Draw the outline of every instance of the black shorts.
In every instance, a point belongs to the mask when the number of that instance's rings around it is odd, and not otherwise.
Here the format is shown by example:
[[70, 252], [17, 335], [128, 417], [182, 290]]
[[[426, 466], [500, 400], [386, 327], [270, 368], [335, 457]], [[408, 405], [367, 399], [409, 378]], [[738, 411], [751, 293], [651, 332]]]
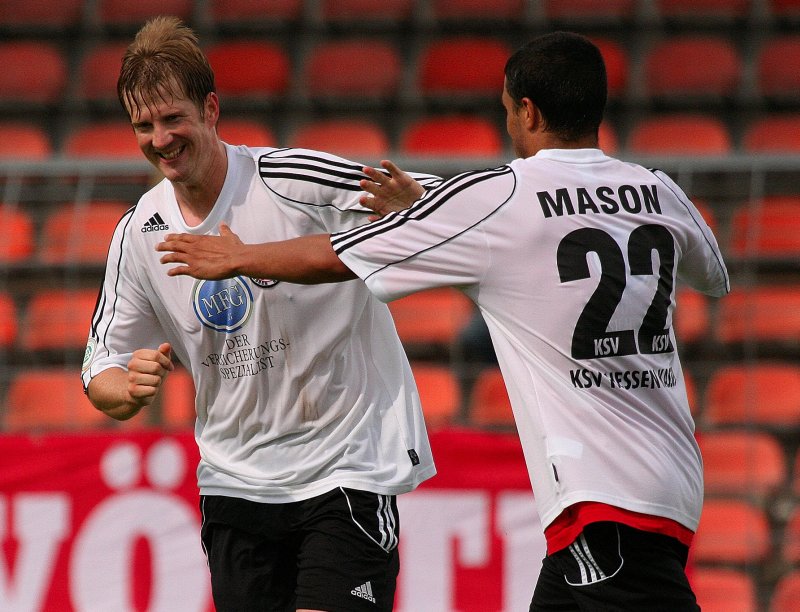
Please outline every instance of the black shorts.
[[327, 610], [333, 612], [392, 611], [399, 564], [398, 548], [399, 522], [395, 497], [348, 489], [338, 488], [323, 495], [307, 500], [282, 504], [267, 504], [220, 496], [201, 496], [202, 526], [201, 535], [210, 570], [213, 596], [217, 612], [285, 612], [303, 608]]
[[530, 608], [531, 612], [581, 611], [628, 612], [636, 610], [652, 612], [694, 612], [700, 610], [685, 573], [688, 548], [673, 537], [643, 531], [613, 522], [598, 522], [586, 526], [580, 536], [568, 547], [545, 558]]

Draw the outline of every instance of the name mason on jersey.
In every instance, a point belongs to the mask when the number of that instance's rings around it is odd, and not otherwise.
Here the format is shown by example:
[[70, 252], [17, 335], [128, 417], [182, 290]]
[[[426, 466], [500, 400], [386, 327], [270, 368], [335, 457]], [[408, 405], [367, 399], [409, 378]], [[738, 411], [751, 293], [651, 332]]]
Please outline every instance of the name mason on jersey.
[[651, 185], [622, 185], [615, 188], [608, 186], [595, 186], [592, 191], [585, 187], [565, 187], [559, 188], [554, 191], [540, 191], [536, 193], [545, 218], [560, 217], [565, 215], [586, 214], [616, 214], [622, 212], [637, 214], [644, 212], [651, 214], [662, 214], [656, 183]]

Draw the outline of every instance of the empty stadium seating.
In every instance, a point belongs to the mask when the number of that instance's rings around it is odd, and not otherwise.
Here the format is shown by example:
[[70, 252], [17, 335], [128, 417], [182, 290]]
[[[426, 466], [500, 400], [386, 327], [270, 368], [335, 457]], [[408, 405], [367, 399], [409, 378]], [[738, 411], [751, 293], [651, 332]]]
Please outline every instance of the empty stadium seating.
[[85, 348], [90, 328], [91, 318], [97, 301], [98, 289], [65, 290], [51, 289], [40, 291], [31, 297], [25, 311], [22, 328], [20, 329], [21, 347], [29, 351], [79, 351]]
[[0, 160], [25, 160], [29, 161], [44, 160], [48, 158], [53, 154], [52, 143], [49, 136], [41, 126], [35, 123], [19, 121], [8, 121], [0, 123], [0, 132], [4, 136], [0, 140]]
[[451, 368], [445, 364], [419, 361], [411, 361], [411, 367], [420, 397], [423, 413], [427, 426], [433, 430], [441, 428], [458, 423], [460, 419], [461, 397], [458, 385]]
[[775, 258], [779, 257], [794, 258], [800, 255], [800, 195], [796, 196], [772, 196], [738, 207], [733, 216], [730, 246], [731, 251], [735, 256], [758, 258]]
[[214, 70], [217, 90], [224, 104], [243, 100], [253, 104], [264, 104], [285, 93], [288, 89], [291, 61], [285, 49], [279, 44], [264, 40], [254, 39], [237, 39], [233, 40], [222, 40], [211, 46], [207, 51], [208, 60]]
[[262, 122], [254, 119], [225, 117], [220, 120], [217, 126], [217, 130], [221, 139], [232, 145], [244, 145], [255, 147], [278, 146], [277, 138], [270, 126]]
[[746, 125], [743, 138], [742, 147], [745, 152], [752, 153], [784, 154], [789, 153], [800, 154], [800, 114], [792, 113], [783, 113], [781, 114], [770, 114], [759, 116]]
[[127, 120], [104, 120], [85, 123], [77, 126], [67, 134], [62, 145], [62, 152], [66, 157], [85, 159], [110, 159], [123, 160], [142, 159], [142, 154], [131, 125]]
[[110, 241], [116, 226], [123, 214], [130, 206], [126, 203], [114, 201], [98, 201], [89, 203], [65, 205], [51, 214], [45, 219], [41, 234], [41, 246], [38, 254], [41, 261], [51, 264], [83, 263], [88, 264], [105, 264]]
[[643, 119], [633, 126], [628, 137], [627, 148], [634, 153], [650, 155], [691, 155], [700, 156], [729, 154], [733, 148], [731, 136], [726, 125], [717, 117], [709, 114], [687, 113], [672, 113], [661, 115], [653, 115]]
[[405, 154], [423, 156], [479, 156], [493, 157], [501, 155], [503, 150], [503, 139], [495, 123], [485, 117], [473, 115], [448, 115], [424, 117], [413, 121], [405, 127], [400, 136], [399, 150]]
[[388, 136], [380, 125], [366, 120], [344, 119], [342, 120], [327, 120], [313, 121], [299, 127], [289, 138], [288, 142], [289, 146], [325, 151], [358, 161], [362, 159], [371, 159], [385, 156], [389, 153], [391, 146]]
[[[788, 572], [779, 579], [776, 585], [769, 604], [769, 612], [795, 612], [797, 606], [797, 602], [800, 601], [800, 569], [796, 569]], [[798, 5], [798, 11], [800, 11], [800, 5]]]
[[462, 293], [450, 288], [428, 290], [412, 294], [388, 303], [401, 341], [412, 349], [437, 348], [448, 348], [469, 319], [472, 311], [472, 303]]
[[16, 105], [53, 105], [61, 101], [67, 84], [67, 61], [60, 48], [54, 44], [45, 41], [31, 40], [5, 40], [0, 43], [0, 65], [4, 66], [0, 74], [0, 104], [5, 106]]
[[0, 348], [6, 350], [14, 346], [17, 336], [18, 329], [16, 305], [11, 295], [4, 293], [0, 293]]
[[33, 220], [30, 214], [17, 207], [5, 204], [0, 204], [0, 264], [18, 263], [24, 261], [32, 256], [35, 250], [35, 241]]
[[800, 289], [792, 285], [766, 285], [746, 288], [740, 286], [719, 302], [719, 316], [717, 320], [716, 335], [722, 343], [737, 343], [748, 342], [761, 343], [794, 344], [800, 333]]
[[772, 547], [768, 518], [762, 509], [754, 503], [736, 499], [713, 498], [705, 500], [700, 522], [694, 540], [694, 560], [699, 564], [721, 563], [742, 566], [764, 560], [772, 551]]
[[510, 427], [514, 425], [514, 418], [504, 380], [498, 367], [489, 367], [482, 370], [478, 375], [473, 386], [469, 403], [469, 418], [471, 422], [480, 427]]
[[704, 612], [757, 612], [758, 608], [757, 588], [753, 577], [745, 571], [729, 568], [714, 568], [700, 567], [692, 570], [692, 585], [696, 595], [698, 603]]

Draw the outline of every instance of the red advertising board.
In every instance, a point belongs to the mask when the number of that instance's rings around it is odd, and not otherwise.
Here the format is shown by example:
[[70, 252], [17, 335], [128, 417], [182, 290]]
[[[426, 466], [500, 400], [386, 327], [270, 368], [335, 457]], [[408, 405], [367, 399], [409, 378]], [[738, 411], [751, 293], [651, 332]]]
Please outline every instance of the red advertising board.
[[[191, 433], [133, 432], [0, 437], [0, 612], [213, 612], [206, 564], [199, 542], [199, 517], [195, 470], [198, 452]], [[414, 493], [399, 497], [401, 524], [401, 564], [396, 609], [402, 612], [480, 612], [526, 610], [545, 549], [517, 437], [512, 435], [447, 430], [431, 435], [439, 474]]]

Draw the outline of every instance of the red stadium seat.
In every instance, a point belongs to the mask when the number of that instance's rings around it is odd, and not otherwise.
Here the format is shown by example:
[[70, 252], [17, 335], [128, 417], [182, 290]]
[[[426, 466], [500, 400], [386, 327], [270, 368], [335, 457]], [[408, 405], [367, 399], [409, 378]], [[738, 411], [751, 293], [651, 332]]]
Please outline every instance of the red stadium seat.
[[[796, 612], [797, 606], [797, 602], [800, 601], [800, 569], [794, 569], [782, 576], [775, 585], [770, 602], [769, 612]], [[800, 14], [800, 5], [798, 5], [798, 11]]]
[[493, 157], [501, 155], [503, 151], [503, 140], [497, 125], [484, 117], [472, 115], [446, 115], [423, 118], [413, 121], [402, 131], [400, 139], [400, 149], [404, 154], [424, 156], [482, 156]]
[[604, 23], [610, 21], [618, 21], [630, 19], [636, 13], [636, 0], [544, 0], [544, 11], [547, 18], [552, 20], [563, 21], [597, 23]]
[[704, 505], [699, 526], [694, 539], [694, 560], [699, 564], [727, 563], [740, 565], [760, 562], [766, 559], [770, 552], [771, 547], [769, 523], [765, 514], [758, 506], [745, 501], [729, 499], [706, 499]]
[[80, 22], [83, 14], [85, 0], [60, 0], [56, 2], [39, 2], [28, 0], [1, 0], [0, 5], [0, 27], [4, 28], [9, 27], [34, 28], [40, 31], [44, 28], [49, 30], [53, 29], [64, 30], [77, 26]]
[[277, 138], [271, 129], [265, 124], [256, 120], [241, 118], [234, 118], [222, 117], [217, 126], [218, 134], [222, 140], [232, 145], [245, 145], [253, 147], [274, 147], [278, 145]]
[[759, 93], [769, 98], [796, 100], [800, 97], [800, 35], [778, 35], [766, 39], [756, 56], [756, 80]]
[[96, 289], [65, 290], [41, 290], [31, 297], [24, 316], [24, 325], [20, 332], [22, 348], [33, 351], [77, 350], [83, 349], [86, 345], [92, 315], [97, 302], [98, 293]]
[[668, 99], [673, 102], [681, 100], [694, 100], [700, 97], [707, 100], [733, 96], [736, 92], [741, 79], [742, 67], [738, 53], [732, 42], [727, 38], [711, 35], [685, 35], [665, 38], [651, 48], [645, 58], [644, 66], [646, 95], [651, 98]]
[[102, 24], [117, 27], [133, 28], [138, 29], [148, 20], [158, 15], [174, 15], [187, 22], [192, 18], [193, 0], [137, 0], [133, 3], [129, 0], [98, 0], [98, 14]]
[[706, 388], [703, 419], [712, 426], [741, 425], [754, 425], [793, 428], [800, 425], [800, 367], [789, 363], [761, 362], [755, 365], [730, 365], [721, 367], [711, 377]]
[[717, 338], [724, 343], [733, 343], [749, 341], [768, 343], [796, 343], [800, 333], [800, 288], [790, 285], [766, 285], [747, 289], [737, 288], [719, 302], [719, 315], [717, 321]]
[[5, 432], [14, 433], [53, 430], [79, 430], [94, 429], [113, 426], [114, 421], [92, 405], [83, 390], [80, 378], [73, 369], [42, 369], [34, 368], [21, 371], [11, 380], [8, 391], [3, 428]]
[[766, 0], [771, 14], [780, 18], [789, 18], [791, 19], [800, 18], [800, 0]]
[[115, 201], [96, 201], [80, 205], [74, 204], [62, 207], [45, 219], [42, 230], [39, 256], [42, 261], [49, 264], [83, 263], [88, 264], [105, 264], [110, 241], [116, 226], [123, 214], [130, 207], [126, 203]]
[[290, 62], [288, 54], [279, 44], [258, 40], [223, 40], [210, 47], [207, 51], [208, 60], [214, 70], [217, 90], [224, 103], [224, 99], [237, 98], [245, 98], [259, 101], [284, 94], [289, 87]]
[[7, 349], [13, 347], [16, 340], [18, 331], [17, 312], [16, 306], [12, 297], [5, 293], [0, 293], [0, 347]]
[[32, 257], [35, 250], [35, 239], [33, 218], [26, 212], [13, 206], [0, 204], [0, 263], [9, 264], [22, 262]]
[[609, 38], [592, 37], [592, 41], [599, 49], [603, 57], [606, 67], [607, 77], [608, 95], [610, 99], [620, 98], [625, 93], [628, 83], [630, 61], [626, 49], [618, 42]]
[[451, 369], [447, 365], [418, 361], [411, 361], [411, 367], [420, 397], [421, 404], [426, 424], [429, 429], [438, 429], [457, 423], [461, 404], [460, 389]]
[[795, 258], [800, 255], [800, 196], [770, 196], [752, 204], [746, 204], [739, 207], [732, 216], [730, 249], [733, 254], [740, 257], [784, 257]]
[[361, 26], [376, 22], [393, 26], [411, 20], [415, 4], [414, 0], [383, 0], [379, 2], [372, 0], [321, 0], [321, 12], [323, 20], [329, 24], [348, 24], [357, 23]]
[[183, 366], [178, 366], [165, 378], [159, 394], [159, 402], [161, 419], [159, 424], [172, 430], [192, 429], [196, 418], [195, 403], [195, 387], [190, 373]]
[[127, 47], [127, 43], [107, 42], [98, 45], [87, 51], [80, 64], [78, 76], [79, 80], [78, 95], [81, 99], [91, 102], [118, 103], [117, 90], [116, 86], [120, 71], [123, 56]]
[[294, 22], [302, 16], [303, 0], [210, 0], [210, 13], [213, 23], [217, 26], [239, 25], [244, 26], [250, 26], [264, 22]]
[[699, 441], [704, 463], [706, 493], [712, 495], [744, 495], [764, 497], [774, 493], [784, 486], [788, 476], [787, 463], [780, 441], [768, 432], [740, 430], [705, 431]]
[[514, 425], [514, 417], [504, 380], [499, 368], [490, 366], [482, 370], [478, 375], [472, 388], [470, 399], [468, 416], [470, 424], [482, 427], [509, 427]]
[[600, 124], [598, 133], [599, 147], [608, 155], [613, 155], [619, 150], [619, 142], [617, 134], [613, 126], [606, 121], [605, 121]]
[[674, 324], [676, 337], [680, 343], [693, 343], [705, 340], [710, 330], [708, 298], [703, 294], [690, 289], [680, 289], [676, 297], [676, 308], [674, 312]]
[[323, 120], [307, 123], [296, 130], [289, 138], [289, 146], [329, 152], [348, 158], [359, 159], [363, 157], [375, 158], [387, 155], [391, 147], [388, 137], [384, 131], [379, 125], [366, 120], [350, 119], [340, 120]]
[[509, 21], [519, 20], [524, 16], [525, 4], [524, 0], [496, 0], [490, 3], [483, 0], [433, 0], [431, 8], [434, 19], [441, 21], [453, 21], [457, 22], [478, 20], [487, 21], [494, 21], [498, 20]]
[[46, 104], [54, 104], [60, 102], [65, 90], [67, 79], [67, 69], [66, 60], [57, 46], [48, 42], [29, 40], [0, 42], [0, 64], [3, 68], [0, 72], [0, 103], [25, 104], [41, 105]]
[[7, 160], [43, 160], [49, 158], [53, 153], [52, 144], [48, 135], [41, 127], [33, 123], [15, 122], [8, 121], [0, 123], [0, 132], [3, 136], [0, 140], [0, 159]]
[[787, 114], [765, 115], [754, 120], [747, 126], [743, 139], [743, 149], [749, 153], [767, 153], [774, 154], [791, 153], [795, 154], [800, 153], [800, 114]]
[[349, 38], [345, 40], [330, 40], [319, 44], [311, 50], [304, 74], [306, 91], [310, 97], [317, 100], [329, 98], [350, 100], [350, 103], [373, 100], [386, 100], [396, 95], [399, 88], [402, 70], [402, 60], [397, 50], [387, 40], [359, 38]]
[[702, 567], [693, 569], [691, 582], [699, 604], [703, 612], [758, 612], [757, 592], [754, 580], [749, 574], [744, 571], [730, 568], [708, 567]]
[[800, 508], [795, 508], [792, 513], [787, 522], [784, 535], [781, 554], [784, 560], [790, 563], [795, 564], [800, 563]]
[[731, 137], [724, 123], [719, 119], [710, 115], [688, 114], [672, 114], [649, 117], [634, 125], [628, 136], [627, 145], [628, 150], [634, 153], [652, 155], [719, 155], [731, 153], [732, 147]]
[[511, 53], [509, 45], [501, 39], [485, 37], [464, 37], [437, 39], [432, 42], [422, 51], [417, 63], [417, 80], [420, 93], [424, 96], [475, 96], [499, 99], [502, 92], [504, 66]]
[[390, 308], [399, 337], [404, 344], [417, 345], [431, 345], [449, 348], [472, 314], [472, 302], [459, 291], [449, 288], [427, 290], [412, 294], [389, 303]]
[[137, 140], [130, 123], [126, 121], [121, 120], [117, 121], [100, 121], [84, 124], [77, 127], [67, 134], [62, 147], [65, 156], [75, 158], [143, 159]]
[[748, 16], [753, 0], [656, 0], [656, 8], [661, 16], [670, 19], [691, 19], [706, 22], [710, 19], [723, 19], [744, 18]]

